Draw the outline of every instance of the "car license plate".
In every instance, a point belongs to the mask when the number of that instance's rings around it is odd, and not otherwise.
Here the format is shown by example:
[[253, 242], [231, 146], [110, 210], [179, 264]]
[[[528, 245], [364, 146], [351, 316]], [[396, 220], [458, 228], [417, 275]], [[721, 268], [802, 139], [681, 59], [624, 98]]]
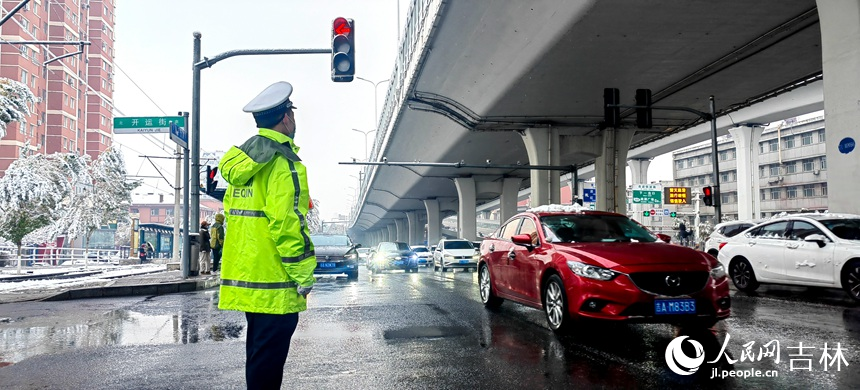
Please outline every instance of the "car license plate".
[[470, 262], [467, 260], [460, 260], [460, 264], [467, 264]]
[[323, 262], [319, 263], [319, 265], [320, 268], [334, 268], [336, 267], [336, 263], [332, 262]]
[[404, 263], [404, 261], [396, 261], [395, 260], [394, 265], [403, 265]]
[[696, 314], [696, 303], [694, 299], [662, 299], [660, 300], [655, 300], [655, 315], [676, 314]]

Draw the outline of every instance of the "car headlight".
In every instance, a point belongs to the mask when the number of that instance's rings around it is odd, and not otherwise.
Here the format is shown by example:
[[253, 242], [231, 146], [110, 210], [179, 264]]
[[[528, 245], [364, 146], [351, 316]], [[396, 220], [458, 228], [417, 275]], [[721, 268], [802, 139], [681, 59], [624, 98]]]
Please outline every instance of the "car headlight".
[[412, 254], [410, 257], [411, 259], [416, 260], [418, 259], [418, 255], [416, 254]]
[[617, 276], [617, 272], [608, 269], [579, 262], [571, 261], [567, 261], [568, 266], [574, 274], [584, 277], [594, 279], [606, 281], [610, 280]]
[[454, 260], [454, 256], [450, 255], [445, 255], [443, 256], [445, 260], [453, 261]]
[[357, 258], [358, 257], [356, 253], [355, 255], [354, 253], [352, 254], [348, 254], [344, 257], [347, 259], [353, 259], [353, 260]]
[[724, 267], [722, 264], [718, 264], [717, 266], [712, 268], [710, 272], [711, 277], [715, 280], [719, 280], [726, 277], [727, 275]]
[[472, 256], [473, 261], [474, 260], [476, 260], [480, 259], [480, 254], [476, 254]]

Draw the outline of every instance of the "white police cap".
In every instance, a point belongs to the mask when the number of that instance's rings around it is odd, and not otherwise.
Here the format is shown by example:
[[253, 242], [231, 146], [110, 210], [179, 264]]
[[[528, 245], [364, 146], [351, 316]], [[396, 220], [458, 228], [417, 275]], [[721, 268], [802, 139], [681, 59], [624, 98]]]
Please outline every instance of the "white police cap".
[[255, 117], [257, 116], [265, 116], [285, 112], [290, 108], [294, 109], [296, 108], [289, 99], [293, 89], [292, 84], [282, 81], [273, 84], [268, 87], [257, 96], [242, 109], [245, 112], [253, 113]]

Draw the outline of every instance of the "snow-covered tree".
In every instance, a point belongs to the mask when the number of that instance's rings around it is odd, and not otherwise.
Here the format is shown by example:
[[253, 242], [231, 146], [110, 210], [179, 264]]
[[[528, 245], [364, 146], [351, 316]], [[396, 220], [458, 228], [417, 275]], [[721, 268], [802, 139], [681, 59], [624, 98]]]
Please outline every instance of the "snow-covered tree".
[[6, 78], [0, 78], [0, 138], [6, 137], [7, 129], [7, 125], [12, 122], [22, 122], [31, 114], [30, 110], [30, 106], [35, 103], [35, 97], [31, 91], [22, 83]]
[[313, 208], [309, 210], [307, 217], [308, 226], [310, 233], [321, 233], [323, 228], [321, 219], [320, 217], [319, 208], [321, 204], [318, 199], [312, 199]]
[[132, 225], [130, 221], [126, 218], [117, 222], [117, 225], [114, 237], [114, 243], [116, 247], [129, 246], [131, 245], [132, 231]]
[[59, 159], [39, 154], [22, 158], [12, 163], [0, 182], [0, 236], [16, 244], [19, 258], [24, 237], [34, 231], [49, 225], [54, 219], [57, 208], [72, 190], [71, 184], [64, 174]]

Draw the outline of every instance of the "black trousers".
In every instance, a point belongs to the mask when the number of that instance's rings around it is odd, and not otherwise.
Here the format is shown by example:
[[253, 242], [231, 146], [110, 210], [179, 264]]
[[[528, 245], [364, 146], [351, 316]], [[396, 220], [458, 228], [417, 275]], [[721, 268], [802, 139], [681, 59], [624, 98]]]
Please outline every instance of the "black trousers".
[[219, 249], [212, 248], [212, 271], [219, 271], [220, 269], [220, 262], [222, 255], [223, 248], [217, 248]]
[[298, 313], [293, 313], [281, 315], [256, 313], [245, 313], [248, 324], [248, 330], [246, 344], [246, 378], [247, 388], [252, 390], [261, 389], [280, 389], [283, 377], [284, 365], [289, 351], [290, 343], [298, 322]]

